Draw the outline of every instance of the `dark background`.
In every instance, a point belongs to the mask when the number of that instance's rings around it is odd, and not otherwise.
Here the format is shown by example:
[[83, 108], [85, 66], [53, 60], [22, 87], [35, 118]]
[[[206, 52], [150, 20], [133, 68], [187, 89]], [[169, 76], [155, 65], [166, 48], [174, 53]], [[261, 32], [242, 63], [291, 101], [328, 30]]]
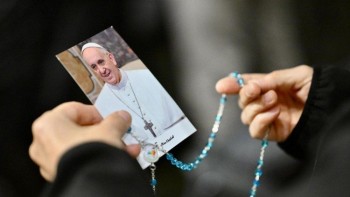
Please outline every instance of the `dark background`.
[[[172, 1], [150, 0], [138, 1], [134, 0], [116, 1], [77, 1], [9, 0], [0, 2], [0, 113], [0, 196], [37, 196], [45, 183], [40, 176], [37, 168], [28, 155], [28, 148], [31, 142], [31, 124], [34, 119], [44, 112], [65, 101], [89, 102], [69, 75], [55, 58], [56, 54], [113, 25], [116, 30], [164, 86], [198, 128], [206, 127], [201, 125], [202, 116], [191, 111], [191, 102], [186, 102], [187, 95], [184, 91], [187, 86], [191, 87], [191, 80], [186, 82], [188, 86], [181, 85], [182, 75], [188, 69], [180, 61], [193, 56], [187, 53], [188, 57], [182, 56], [181, 46], [186, 44], [176, 32], [182, 24], [178, 17], [185, 21], [187, 16], [178, 16], [179, 10], [174, 10]], [[350, 1], [303, 0], [285, 1], [289, 12], [289, 19], [294, 31], [289, 33], [293, 36], [297, 57], [287, 65], [271, 64], [267, 66], [266, 45], [261, 40], [262, 28], [269, 28], [269, 20], [259, 21], [262, 13], [269, 13], [269, 4], [265, 1], [247, 0], [244, 5], [247, 9], [241, 22], [247, 33], [237, 39], [237, 35], [215, 33], [215, 38], [232, 37], [232, 45], [238, 43], [249, 43], [243, 49], [249, 48], [248, 62], [243, 71], [265, 71], [302, 64], [317, 65], [330, 64], [347, 67], [350, 45]], [[205, 190], [206, 183], [193, 184], [191, 177], [199, 174], [184, 174], [168, 165], [165, 160], [161, 160], [158, 167], [159, 191], [160, 196], [196, 196], [202, 193], [191, 189], [195, 187]], [[280, 166], [289, 166], [293, 164], [292, 168], [277, 168], [278, 174], [271, 173], [265, 184], [270, 193], [278, 192], [278, 184], [288, 182], [287, 178], [293, 178], [292, 173], [298, 169], [295, 162], [291, 161]], [[240, 183], [245, 177], [252, 178], [253, 169], [250, 174], [235, 176], [233, 170], [231, 176], [237, 186], [248, 194], [250, 182]], [[188, 141], [197, 141], [196, 136], [191, 138], [173, 151], [180, 156], [185, 152], [200, 152], [191, 146]], [[214, 193], [209, 193], [205, 196], [241, 196], [239, 192], [232, 191], [224, 187], [219, 187]], [[229, 166], [233, 164], [226, 156], [229, 152], [219, 149], [214, 158], [221, 156], [219, 163]], [[226, 27], [230, 23], [230, 19], [212, 25], [212, 29]], [[218, 67], [214, 70], [224, 76], [229, 65], [225, 65], [225, 69]], [[199, 74], [192, 77], [193, 81], [199, 82], [206, 77]], [[241, 1], [233, 1], [230, 5], [234, 11]], [[275, 159], [268, 169], [272, 169], [281, 163]], [[189, 13], [196, 13], [196, 5], [191, 7]], [[211, 73], [199, 67], [198, 72]], [[191, 40], [191, 36], [185, 33], [181, 35]], [[237, 171], [245, 166], [235, 165]], [[224, 0], [215, 3], [228, 4]], [[213, 91], [215, 80], [212, 87], [205, 87]], [[202, 108], [206, 108], [209, 104], [204, 103]], [[205, 99], [198, 96], [198, 102]], [[197, 2], [201, 12], [201, 2]], [[248, 150], [257, 153], [258, 149]], [[213, 165], [210, 168], [215, 170], [217, 166]], [[198, 172], [206, 171], [199, 167]], [[200, 141], [198, 148], [205, 142]], [[227, 53], [224, 57], [235, 54]], [[280, 41], [279, 46], [286, 45]], [[270, 2], [282, 3], [277, 0]], [[180, 0], [177, 4], [184, 3]], [[202, 120], [207, 122], [212, 120]]]

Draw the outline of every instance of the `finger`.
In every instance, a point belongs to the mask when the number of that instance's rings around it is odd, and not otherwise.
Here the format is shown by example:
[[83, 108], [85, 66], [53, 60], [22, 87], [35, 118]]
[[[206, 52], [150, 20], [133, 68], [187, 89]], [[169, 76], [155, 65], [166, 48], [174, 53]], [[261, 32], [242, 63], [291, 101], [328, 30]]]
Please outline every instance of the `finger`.
[[131, 122], [131, 115], [126, 111], [120, 111], [113, 113], [106, 117], [102, 124], [112, 129], [114, 128], [115, 129], [122, 131], [123, 134], [127, 131], [130, 126]]
[[301, 65], [301, 66], [294, 67], [289, 69], [285, 69], [274, 71], [260, 78], [253, 79], [257, 82], [256, 83], [261, 87], [262, 92], [265, 92], [272, 89], [276, 89], [278, 87], [284, 87], [291, 88], [296, 90], [304, 86], [304, 84], [310, 82], [312, 78], [312, 74], [313, 70], [311, 67], [305, 65]]
[[237, 94], [239, 92], [240, 88], [240, 87], [237, 82], [237, 80], [231, 77], [228, 77], [221, 79], [216, 83], [216, 87], [215, 87], [217, 92], [221, 94]]
[[45, 163], [47, 163], [47, 159], [43, 154], [44, 150], [43, 146], [39, 146], [41, 145], [40, 140], [37, 140], [35, 137], [34, 140], [30, 146], [28, 151], [29, 153], [30, 158], [32, 159], [34, 163], [41, 167], [44, 166]]
[[55, 108], [53, 111], [58, 111], [61, 113], [70, 120], [80, 125], [91, 125], [99, 122], [103, 119], [99, 113], [96, 108], [92, 105], [88, 105], [76, 102], [68, 102], [63, 104], [62, 104]]
[[122, 143], [121, 139], [130, 126], [131, 122], [131, 117], [129, 113], [125, 111], [119, 111], [114, 113], [113, 113], [108, 116], [98, 125], [95, 126], [99, 127], [99, 130], [106, 132], [110, 135], [111, 135], [112, 139], [108, 139], [110, 143], [115, 145], [120, 148], [124, 148], [125, 145]]
[[40, 168], [40, 172], [41, 172], [43, 177], [47, 180], [50, 178], [49, 174], [50, 174], [48, 169], [46, 167], [48, 162], [46, 157], [42, 157], [44, 156], [40, 153], [42, 153], [42, 149], [38, 147], [37, 143], [33, 143], [29, 148], [29, 153], [30, 157]]
[[239, 94], [240, 95], [239, 100], [239, 105], [242, 109], [246, 107], [249, 103], [259, 98], [261, 93], [262, 92], [260, 86], [255, 82], [257, 81], [251, 80], [242, 88]]
[[251, 123], [249, 127], [250, 134], [252, 138], [262, 139], [265, 135], [268, 128], [278, 117], [280, 112], [280, 108], [277, 106], [263, 113], [258, 114]]
[[130, 144], [132, 145], [127, 145], [125, 148], [126, 152], [131, 156], [135, 158], [140, 154], [141, 148], [139, 144]]
[[258, 99], [257, 99], [246, 106], [242, 112], [241, 117], [242, 122], [245, 124], [250, 124], [257, 115], [262, 112], [265, 111], [270, 108], [277, 103], [277, 96], [276, 92], [272, 91], [269, 91], [263, 95]]
[[51, 182], [54, 180], [54, 176], [49, 173], [49, 172], [42, 168], [40, 168], [40, 173], [43, 178], [48, 181]]
[[37, 164], [39, 165], [39, 159], [37, 158], [41, 157], [38, 155], [40, 155], [37, 150], [36, 145], [34, 142], [30, 145], [28, 152], [29, 150], [29, 155], [32, 160]]
[[266, 77], [266, 74], [256, 73], [249, 73], [247, 74], [243, 74], [241, 75], [244, 80], [245, 83], [247, 83], [252, 80], [258, 80], [264, 77], [265, 75]]

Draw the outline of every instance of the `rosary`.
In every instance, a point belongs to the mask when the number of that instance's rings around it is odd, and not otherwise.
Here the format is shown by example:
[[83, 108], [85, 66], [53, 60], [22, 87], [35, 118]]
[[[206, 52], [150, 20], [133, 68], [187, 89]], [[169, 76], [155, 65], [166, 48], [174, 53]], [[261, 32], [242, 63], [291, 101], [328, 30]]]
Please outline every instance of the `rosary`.
[[[166, 151], [161, 147], [157, 145], [152, 144], [144, 143], [144, 141], [135, 136], [131, 129], [128, 131], [140, 144], [142, 148], [146, 150], [144, 156], [145, 160], [151, 163], [150, 167], [151, 175], [151, 179], [150, 184], [155, 195], [156, 189], [157, 181], [155, 177], [155, 173], [156, 169], [155, 162], [159, 160], [158, 151], [165, 153], [167, 159], [172, 165], [181, 170], [186, 171], [190, 171], [196, 168], [203, 160], [208, 154], [213, 145], [214, 141], [219, 130], [219, 128], [223, 115], [224, 108], [227, 101], [227, 96], [224, 94], [222, 94], [219, 103], [219, 107], [212, 130], [208, 138], [208, 140], [205, 146], [197, 157], [194, 162], [188, 163], [183, 162], [177, 159], [170, 153]], [[265, 150], [268, 145], [268, 132], [262, 141], [260, 150], [260, 154], [257, 162], [257, 166], [255, 171], [255, 175], [250, 192], [250, 197], [255, 197], [256, 195], [257, 189], [260, 184], [260, 179], [262, 175], [262, 170]], [[240, 73], [234, 72], [228, 76], [235, 78], [240, 87], [242, 88], [244, 84], [244, 81]]]

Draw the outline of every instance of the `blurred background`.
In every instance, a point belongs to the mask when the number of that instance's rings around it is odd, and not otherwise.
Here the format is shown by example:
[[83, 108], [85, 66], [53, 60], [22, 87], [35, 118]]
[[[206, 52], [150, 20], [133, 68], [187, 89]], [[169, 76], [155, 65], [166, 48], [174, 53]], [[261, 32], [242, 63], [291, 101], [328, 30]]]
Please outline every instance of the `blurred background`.
[[[192, 162], [204, 146], [211, 129], [217, 109], [219, 96], [214, 89], [217, 80], [233, 71], [246, 72], [268, 72], [301, 64], [316, 65], [330, 64], [348, 68], [350, 43], [350, 1], [304, 0], [146, 0], [142, 1], [130, 0], [119, 1], [95, 0], [88, 1], [76, 0], [47, 1], [41, 0], [8, 0], [0, 2], [0, 114], [0, 196], [8, 197], [27, 196], [38, 196], [45, 182], [40, 176], [37, 168], [28, 155], [28, 148], [32, 140], [31, 124], [34, 119], [44, 112], [65, 101], [77, 101], [89, 103], [86, 97], [56, 58], [55, 55], [109, 27], [113, 26], [172, 96], [199, 131], [171, 151], [181, 160]], [[204, 162], [193, 172], [182, 172], [174, 168], [163, 158], [158, 163], [157, 174], [159, 183], [158, 196], [247, 196], [251, 187], [261, 142], [249, 138], [247, 127], [240, 123], [240, 111], [237, 105], [237, 98], [231, 97], [227, 106], [219, 135], [212, 150]], [[262, 184], [258, 190], [258, 196], [275, 196], [298, 176], [298, 162], [283, 153], [276, 144], [272, 143], [267, 149]], [[140, 173], [150, 173], [146, 170], [142, 172], [140, 167]]]

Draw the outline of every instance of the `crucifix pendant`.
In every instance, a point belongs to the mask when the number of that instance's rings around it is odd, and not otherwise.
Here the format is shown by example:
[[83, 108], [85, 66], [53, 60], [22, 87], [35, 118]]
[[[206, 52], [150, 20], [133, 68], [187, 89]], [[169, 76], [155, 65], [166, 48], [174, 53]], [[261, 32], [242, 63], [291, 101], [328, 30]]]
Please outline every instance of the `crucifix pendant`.
[[153, 126], [153, 124], [150, 120], [150, 122], [146, 122], [148, 121], [144, 120], [145, 124], [144, 128], [145, 130], [149, 130], [153, 136], [154, 137], [156, 137], [155, 131], [154, 133], [152, 126]]

